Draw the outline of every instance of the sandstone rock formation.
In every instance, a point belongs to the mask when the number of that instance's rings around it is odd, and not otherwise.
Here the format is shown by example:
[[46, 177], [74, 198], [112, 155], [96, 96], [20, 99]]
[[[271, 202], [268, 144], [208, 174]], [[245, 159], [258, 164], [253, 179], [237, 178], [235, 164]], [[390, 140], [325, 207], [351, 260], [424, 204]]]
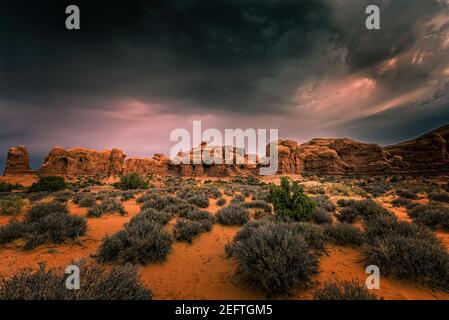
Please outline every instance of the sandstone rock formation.
[[22, 144], [21, 146], [11, 147], [8, 152], [5, 167], [4, 174], [5, 176], [12, 175], [20, 175], [33, 173], [33, 172], [29, 164], [29, 155], [27, 149]]
[[124, 161], [126, 156], [121, 150], [117, 149], [98, 151], [79, 147], [73, 148], [67, 150], [61, 147], [54, 147], [46, 157], [42, 166], [38, 171], [40, 175], [58, 175], [73, 176], [86, 175], [91, 176], [104, 177], [122, 174]]
[[[338, 139], [315, 139], [302, 144], [292, 140], [278, 140], [279, 164], [278, 174], [294, 174], [311, 173], [332, 175], [349, 174], [388, 174], [392, 173], [415, 174], [432, 174], [449, 173], [449, 125], [423, 135], [416, 139], [385, 147], [375, 144], [361, 143], [348, 138]], [[146, 175], [208, 176], [219, 177], [258, 174], [259, 159], [253, 159], [241, 149], [230, 147], [213, 147], [202, 144], [189, 152], [177, 155], [179, 159], [186, 158], [190, 160], [189, 164], [173, 162], [162, 154], [156, 154], [151, 158], [127, 158], [122, 150], [116, 149], [99, 151], [82, 148], [65, 149], [61, 147], [55, 147], [50, 151], [38, 173], [43, 175], [86, 176], [109, 177], [134, 172]], [[9, 149], [6, 165], [5, 175], [20, 175], [34, 172], [30, 169], [28, 152], [23, 145]], [[196, 156], [200, 156], [208, 151], [212, 157], [217, 152], [224, 158], [233, 159], [232, 163], [215, 164], [202, 161], [193, 163]], [[241, 159], [240, 163], [236, 162], [237, 157]], [[269, 146], [267, 146], [267, 155], [269, 155]]]

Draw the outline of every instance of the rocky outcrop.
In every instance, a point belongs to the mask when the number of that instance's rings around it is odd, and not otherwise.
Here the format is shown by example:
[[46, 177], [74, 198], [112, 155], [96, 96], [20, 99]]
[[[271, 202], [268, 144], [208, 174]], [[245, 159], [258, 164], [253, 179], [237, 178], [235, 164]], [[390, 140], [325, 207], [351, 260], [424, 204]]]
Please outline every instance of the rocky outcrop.
[[29, 163], [29, 155], [27, 149], [22, 144], [21, 146], [11, 147], [8, 152], [5, 167], [4, 174], [5, 176], [14, 175], [18, 175], [29, 174], [33, 173]]
[[42, 166], [38, 171], [40, 175], [54, 175], [77, 176], [82, 175], [104, 177], [123, 174], [124, 161], [126, 157], [122, 150], [117, 149], [97, 151], [95, 150], [77, 147], [78, 148], [72, 148], [67, 150], [61, 147], [54, 147], [46, 157]]
[[[331, 175], [352, 174], [388, 174], [392, 173], [415, 174], [432, 174], [449, 173], [449, 125], [423, 135], [416, 139], [385, 147], [375, 144], [361, 143], [348, 138], [338, 139], [315, 139], [302, 144], [292, 140], [278, 140], [278, 174], [294, 174], [311, 173]], [[173, 161], [161, 154], [156, 154], [151, 158], [127, 158], [122, 150], [116, 149], [99, 151], [82, 148], [65, 149], [61, 147], [55, 147], [50, 151], [38, 173], [44, 175], [53, 175], [76, 176], [84, 175], [102, 177], [110, 177], [133, 172], [145, 175], [212, 176], [217, 177], [258, 174], [258, 170], [261, 165], [256, 157], [252, 158], [241, 149], [230, 147], [211, 147], [203, 143], [189, 152], [178, 155], [178, 160], [187, 159], [189, 163]], [[29, 165], [29, 157], [25, 147], [21, 146], [9, 149], [4, 175], [19, 175], [33, 172]], [[216, 164], [205, 161], [194, 162], [194, 158], [199, 160], [206, 151], [213, 157], [218, 152], [223, 159], [232, 159], [231, 163]]]
[[385, 149], [393, 158], [397, 165], [397, 171], [407, 173], [430, 173], [449, 172], [449, 125], [448, 125], [421, 136], [419, 138], [394, 145], [385, 147]]

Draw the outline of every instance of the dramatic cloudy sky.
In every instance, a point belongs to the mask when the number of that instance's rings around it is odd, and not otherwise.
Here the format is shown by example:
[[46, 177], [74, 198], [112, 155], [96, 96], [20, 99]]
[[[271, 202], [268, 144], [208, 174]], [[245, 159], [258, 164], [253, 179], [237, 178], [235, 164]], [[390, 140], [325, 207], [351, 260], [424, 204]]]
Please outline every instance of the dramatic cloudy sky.
[[[128, 155], [150, 155], [154, 152], [170, 152], [169, 132], [176, 128], [191, 128], [193, 120], [202, 120], [205, 128], [278, 128], [281, 137], [304, 141], [314, 137], [349, 137], [365, 141], [386, 144], [408, 139], [449, 122], [449, 0], [439, 0], [197, 0], [123, 1], [116, 4], [110, 1], [62, 1], [49, 5], [49, 1], [0, 1], [0, 162], [4, 160], [8, 147], [24, 143], [31, 153], [34, 166], [39, 165], [46, 152], [55, 144], [66, 147], [81, 146], [99, 149], [120, 146]], [[65, 6], [76, 3], [81, 9], [81, 31], [65, 30]], [[368, 31], [365, 27], [365, 7], [374, 3], [381, 8], [381, 30]]]

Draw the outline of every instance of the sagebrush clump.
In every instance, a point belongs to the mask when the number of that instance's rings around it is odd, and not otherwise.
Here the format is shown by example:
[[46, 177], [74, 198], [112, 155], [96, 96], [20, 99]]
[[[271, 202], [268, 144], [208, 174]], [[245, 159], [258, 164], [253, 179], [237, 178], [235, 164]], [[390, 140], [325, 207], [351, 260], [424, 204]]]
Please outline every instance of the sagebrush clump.
[[130, 266], [115, 266], [111, 270], [107, 270], [98, 265], [73, 262], [80, 268], [81, 273], [79, 290], [68, 290], [66, 286], [67, 275], [64, 268], [46, 270], [45, 264], [41, 263], [38, 270], [34, 271], [30, 268], [24, 269], [16, 273], [9, 279], [4, 279], [0, 280], [0, 300], [147, 300], [152, 298], [152, 294], [150, 290], [146, 289], [139, 279], [136, 269]]
[[226, 207], [221, 209], [217, 212], [216, 216], [218, 223], [225, 225], [244, 225], [249, 219], [249, 215], [247, 210], [241, 206], [237, 205], [230, 205]]
[[361, 285], [357, 280], [353, 280], [351, 281], [339, 281], [327, 282], [320, 288], [314, 291], [313, 296], [315, 300], [377, 300], [377, 296], [366, 288], [366, 286]]
[[[259, 287], [266, 291], [269, 295], [286, 294], [290, 292], [295, 288], [306, 285], [314, 274], [318, 272], [318, 259], [299, 229], [287, 223], [279, 222], [261, 222], [257, 223], [250, 223], [237, 234], [231, 246], [228, 246], [228, 252], [238, 260], [238, 270], [251, 285]], [[244, 230], [247, 228], [251, 230]]]

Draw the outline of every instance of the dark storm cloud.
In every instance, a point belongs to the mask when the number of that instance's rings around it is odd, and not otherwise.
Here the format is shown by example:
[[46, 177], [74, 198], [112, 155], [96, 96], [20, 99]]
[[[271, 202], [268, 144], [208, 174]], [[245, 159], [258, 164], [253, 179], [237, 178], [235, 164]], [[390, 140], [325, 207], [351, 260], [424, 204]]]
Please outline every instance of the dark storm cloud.
[[[129, 153], [143, 155], [151, 151], [167, 152], [169, 129], [191, 126], [191, 119], [205, 119], [212, 127], [281, 128], [280, 135], [299, 140], [316, 136], [348, 136], [365, 140], [389, 143], [408, 138], [449, 121], [448, 107], [449, 51], [449, 3], [445, 0], [168, 0], [114, 2], [108, 1], [1, 1], [0, 9], [0, 154], [4, 155], [10, 145], [26, 144], [33, 154], [43, 155], [54, 144], [100, 148], [120, 146], [129, 148]], [[65, 30], [65, 7], [75, 3], [81, 8], [81, 31]], [[365, 9], [368, 4], [377, 4], [381, 10], [381, 30], [367, 31], [365, 27]]]
[[[328, 23], [331, 13], [329, 8], [320, 1], [305, 0], [299, 1], [208, 1], [204, 0], [188, 1], [166, 1], [119, 3], [78, 1], [81, 11], [81, 31], [70, 32], [64, 29], [64, 3], [47, 7], [42, 2], [23, 5], [6, 5], [1, 14], [5, 25], [2, 29], [1, 57], [2, 73], [7, 80], [3, 88], [2, 97], [7, 99], [41, 103], [54, 106], [87, 105], [92, 103], [91, 96], [109, 99], [115, 96], [130, 97], [153, 102], [171, 102], [175, 106], [180, 103], [193, 108], [232, 109], [247, 113], [257, 108], [262, 111], [284, 106], [282, 95], [270, 97], [256, 84], [258, 80], [276, 76], [279, 66], [289, 59], [296, 59], [307, 54], [310, 43], [316, 40], [308, 37], [311, 31], [332, 28]], [[87, 102], [81, 99], [87, 95]]]

